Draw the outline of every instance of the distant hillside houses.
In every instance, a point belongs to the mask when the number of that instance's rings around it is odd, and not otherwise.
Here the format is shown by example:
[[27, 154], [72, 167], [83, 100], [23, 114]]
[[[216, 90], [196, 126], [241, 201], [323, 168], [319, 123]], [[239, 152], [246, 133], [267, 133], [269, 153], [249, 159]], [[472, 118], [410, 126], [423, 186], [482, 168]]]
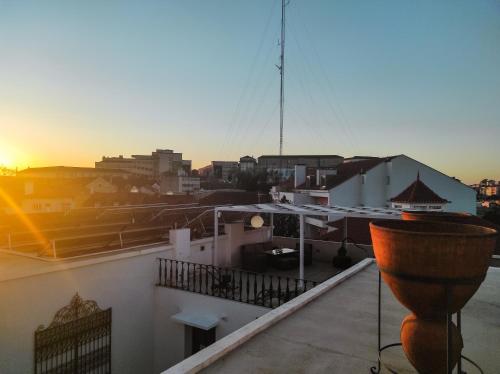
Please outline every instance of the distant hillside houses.
[[405, 155], [398, 155], [389, 157], [359, 157], [347, 158], [341, 163], [335, 167], [310, 169], [304, 165], [295, 165], [293, 175], [285, 181], [273, 187], [271, 193], [273, 200], [277, 201], [285, 199], [296, 204], [322, 204], [320, 205], [355, 207], [361, 206], [387, 208], [428, 210], [476, 213], [476, 194], [475, 190], [456, 179]]

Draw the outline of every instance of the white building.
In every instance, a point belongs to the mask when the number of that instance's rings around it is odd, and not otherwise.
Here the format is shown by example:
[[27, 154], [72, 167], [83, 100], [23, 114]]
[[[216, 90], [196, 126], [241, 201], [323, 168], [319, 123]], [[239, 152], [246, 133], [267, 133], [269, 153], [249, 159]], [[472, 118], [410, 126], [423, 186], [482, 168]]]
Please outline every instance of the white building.
[[417, 179], [397, 196], [391, 199], [391, 207], [395, 209], [430, 211], [443, 211], [448, 201], [442, 198], [433, 191], [424, 183], [420, 179], [419, 173], [417, 175]]
[[163, 194], [189, 193], [190, 194], [200, 191], [200, 177], [180, 176], [173, 176], [167, 175], [161, 177], [160, 182], [160, 192]]
[[[214, 373], [238, 373], [243, 366], [247, 371], [290, 372], [299, 366], [301, 372], [358, 373], [374, 365], [377, 355], [376, 325], [377, 269], [373, 260], [365, 257], [372, 253], [369, 247], [347, 247], [356, 265], [326, 280], [323, 272], [318, 286], [305, 281], [320, 268], [332, 271], [331, 260], [338, 252], [341, 243], [307, 240], [314, 248], [315, 267], [303, 279], [305, 284], [297, 286], [299, 278], [269, 273], [252, 273], [241, 270], [241, 245], [253, 246], [266, 243], [294, 249], [298, 239], [273, 236], [269, 226], [248, 230], [241, 221], [222, 224], [215, 237], [193, 240], [189, 228], [169, 230], [168, 240], [96, 253], [82, 253], [70, 258], [36, 256], [30, 252], [18, 253], [4, 248], [0, 253], [0, 374], [61, 372], [62, 367], [84, 366], [86, 370], [68, 370], [64, 372], [147, 373], [158, 374], [171, 367], [169, 373], [197, 372], [210, 366], [232, 362], [237, 348], [260, 337], [257, 348], [244, 349], [245, 357], [229, 368], [212, 367]], [[499, 340], [498, 317], [500, 273], [495, 269], [489, 271], [484, 292], [476, 299], [481, 308], [469, 308], [463, 321], [464, 331], [482, 331], [481, 340], [474, 334], [465, 334], [465, 345], [487, 372], [496, 373], [499, 368], [495, 347], [488, 342]], [[384, 292], [384, 305], [389, 308], [386, 317], [391, 336], [398, 337], [398, 325], [406, 312], [391, 300], [391, 294]], [[276, 350], [287, 359], [277, 361]], [[282, 333], [272, 333], [271, 328], [281, 327]], [[301, 208], [290, 206], [279, 208], [294, 211]], [[314, 215], [322, 207], [315, 207], [309, 211]], [[259, 203], [254, 209], [267, 208]], [[267, 206], [279, 212], [278, 206]], [[237, 212], [243, 206], [233, 206]], [[98, 235], [92, 232], [87, 239]], [[289, 326], [283, 330], [283, 321]]]
[[325, 205], [350, 206], [391, 207], [391, 199], [399, 195], [415, 181], [416, 175], [420, 174], [420, 180], [436, 194], [449, 202], [442, 208], [446, 211], [476, 213], [476, 193], [472, 188], [445, 174], [405, 155], [383, 158], [368, 158], [350, 159], [335, 168], [325, 169], [316, 169], [316, 174], [308, 175], [305, 165], [297, 165], [295, 169], [293, 186], [288, 188], [276, 186], [271, 193], [275, 201], [284, 197], [291, 202], [297, 204], [308, 202]]
[[102, 160], [95, 163], [96, 169], [105, 169], [124, 170], [136, 175], [145, 176], [151, 178], [158, 178], [163, 175], [167, 174], [178, 175], [189, 175], [191, 171], [191, 160], [182, 160], [182, 153], [178, 153], [167, 149], [158, 149], [150, 155], [132, 155], [131, 158], [126, 158], [121, 155], [117, 157], [107, 157], [103, 156]]

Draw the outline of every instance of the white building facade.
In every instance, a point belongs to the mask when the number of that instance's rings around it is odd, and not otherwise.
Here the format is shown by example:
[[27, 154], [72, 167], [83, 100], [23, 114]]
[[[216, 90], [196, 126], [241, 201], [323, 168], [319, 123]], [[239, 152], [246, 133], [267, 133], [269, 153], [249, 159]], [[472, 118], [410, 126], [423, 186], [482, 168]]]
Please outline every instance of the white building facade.
[[305, 202], [334, 206], [362, 206], [391, 208], [391, 199], [398, 195], [415, 181], [418, 173], [423, 182], [437, 194], [449, 202], [443, 206], [443, 211], [476, 213], [476, 193], [472, 188], [445, 174], [405, 155], [400, 155], [376, 160], [372, 160], [368, 163], [359, 165], [369, 165], [365, 167], [360, 167], [356, 169], [355, 164], [362, 161], [355, 161], [349, 162], [350, 173], [342, 179], [342, 167], [338, 167], [339, 175], [332, 175], [334, 183], [318, 183], [316, 187], [307, 188], [308, 180], [302, 168], [296, 169], [295, 187], [292, 191], [284, 192], [276, 188], [272, 194], [273, 200], [277, 200], [285, 196], [292, 203], [296, 202], [301, 203]]

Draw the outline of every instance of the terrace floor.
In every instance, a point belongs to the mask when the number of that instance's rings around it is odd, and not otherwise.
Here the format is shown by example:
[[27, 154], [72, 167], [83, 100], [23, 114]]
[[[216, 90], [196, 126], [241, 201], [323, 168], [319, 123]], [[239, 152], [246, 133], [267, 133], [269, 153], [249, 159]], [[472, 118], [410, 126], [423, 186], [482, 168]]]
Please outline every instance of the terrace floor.
[[[304, 266], [304, 279], [315, 282], [320, 283], [328, 279], [342, 271], [342, 270], [334, 267], [330, 262], [318, 261], [313, 259], [312, 265]], [[266, 274], [274, 275], [282, 277], [299, 278], [299, 268], [288, 270], [280, 270], [272, 267], [268, 267]]]
[[[372, 264], [336, 286], [275, 324], [269, 327], [248, 340], [241, 338], [244, 342], [203, 370], [204, 373], [369, 373], [369, 368], [376, 364], [377, 352], [377, 285], [378, 273], [376, 265]], [[500, 373], [500, 358], [498, 354], [498, 343], [500, 339], [500, 269], [490, 268], [486, 279], [478, 291], [462, 311], [462, 333], [464, 340], [464, 355], [476, 361], [486, 373]], [[382, 291], [382, 344], [398, 342], [401, 321], [408, 312], [394, 298], [388, 288], [384, 285]], [[383, 356], [391, 368], [401, 374], [415, 372], [408, 363], [401, 349], [397, 348]], [[468, 373], [476, 372], [468, 363], [464, 362], [462, 369]]]

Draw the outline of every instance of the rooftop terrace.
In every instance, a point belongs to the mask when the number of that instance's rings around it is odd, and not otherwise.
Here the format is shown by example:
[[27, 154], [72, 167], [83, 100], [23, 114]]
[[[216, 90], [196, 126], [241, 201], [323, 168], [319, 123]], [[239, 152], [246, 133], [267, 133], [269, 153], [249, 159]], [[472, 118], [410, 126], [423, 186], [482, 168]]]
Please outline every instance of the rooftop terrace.
[[[368, 373], [370, 368], [376, 364], [377, 356], [377, 286], [378, 272], [375, 263], [369, 258], [345, 272], [341, 273], [306, 293], [254, 321], [163, 373], [193, 372], [220, 373]], [[497, 348], [500, 337], [500, 269], [490, 268], [486, 279], [479, 290], [462, 311], [462, 332], [464, 339], [464, 354], [478, 363], [486, 373], [500, 373], [500, 361]], [[399, 341], [399, 330], [402, 319], [408, 312], [395, 299], [384, 284], [382, 290], [382, 345]], [[409, 364], [400, 348], [395, 348], [390, 352], [384, 353], [384, 359], [390, 368], [400, 373], [416, 373]], [[465, 360], [462, 368], [469, 373], [475, 372]]]

